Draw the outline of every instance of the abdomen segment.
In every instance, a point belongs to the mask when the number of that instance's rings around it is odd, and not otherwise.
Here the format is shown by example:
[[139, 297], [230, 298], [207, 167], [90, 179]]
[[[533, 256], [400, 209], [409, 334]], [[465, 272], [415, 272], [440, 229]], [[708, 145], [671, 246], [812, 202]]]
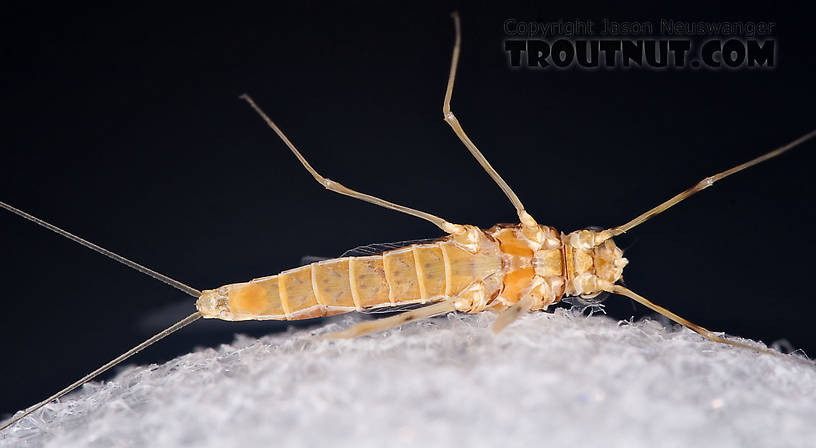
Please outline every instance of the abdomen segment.
[[492, 252], [471, 254], [452, 242], [443, 240], [438, 243], [409, 246], [374, 256], [341, 258], [323, 261], [283, 272], [277, 275], [252, 280], [248, 282], [228, 285], [206, 294], [223, 294], [222, 303], [227, 308], [216, 315], [200, 306], [199, 310], [206, 316], [230, 320], [297, 320], [368, 309], [431, 301], [444, 297], [455, 297], [469, 285], [501, 270], [501, 257]]

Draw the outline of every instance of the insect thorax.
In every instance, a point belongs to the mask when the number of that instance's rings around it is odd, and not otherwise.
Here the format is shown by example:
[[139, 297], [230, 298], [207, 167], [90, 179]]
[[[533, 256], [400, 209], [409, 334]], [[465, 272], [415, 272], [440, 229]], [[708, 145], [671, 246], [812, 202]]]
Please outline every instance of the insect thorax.
[[628, 261], [623, 255], [623, 251], [617, 247], [611, 238], [598, 243], [598, 232], [591, 230], [579, 230], [563, 236], [564, 246], [565, 271], [567, 283], [566, 296], [580, 296], [586, 298], [591, 298], [607, 290], [622, 278], [622, 272]]
[[551, 227], [539, 225], [539, 232], [530, 232], [517, 225], [498, 225], [485, 232], [499, 242], [503, 260], [503, 276], [501, 292], [491, 308], [500, 310], [525, 298], [533, 303], [532, 309], [543, 309], [567, 296], [594, 297], [620, 279], [626, 262], [622, 252], [610, 238], [598, 243], [597, 232], [585, 230], [564, 234]]

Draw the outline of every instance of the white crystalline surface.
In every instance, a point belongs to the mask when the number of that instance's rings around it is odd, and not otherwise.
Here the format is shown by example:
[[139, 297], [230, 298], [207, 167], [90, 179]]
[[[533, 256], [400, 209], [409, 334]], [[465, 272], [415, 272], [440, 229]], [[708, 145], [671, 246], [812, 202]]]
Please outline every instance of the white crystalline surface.
[[689, 330], [665, 330], [658, 322], [619, 323], [604, 317], [589, 318], [561, 309], [552, 314], [531, 313], [495, 337], [490, 330], [493, 315], [451, 315], [352, 340], [318, 340], [313, 334], [339, 330], [352, 322], [344, 317], [316, 330], [292, 331], [258, 340], [239, 337], [234, 344], [187, 354], [160, 366], [129, 368], [104, 385], [96, 383], [28, 418], [0, 436], [2, 446], [94, 447], [177, 446], [207, 447], [440, 446], [681, 447], [816, 447], [816, 368], [805, 363], [704, 341]]

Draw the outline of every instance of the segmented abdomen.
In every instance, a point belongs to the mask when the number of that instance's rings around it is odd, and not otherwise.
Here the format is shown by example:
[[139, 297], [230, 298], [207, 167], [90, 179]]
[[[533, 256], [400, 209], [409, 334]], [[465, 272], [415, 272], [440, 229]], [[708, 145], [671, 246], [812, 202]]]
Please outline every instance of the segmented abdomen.
[[373, 256], [332, 259], [286, 271], [277, 275], [226, 286], [229, 310], [234, 320], [256, 319], [287, 320], [303, 319], [374, 308], [426, 302], [442, 296], [455, 297], [470, 284], [483, 279], [501, 270], [502, 266], [501, 257], [495, 253], [470, 253], [452, 242], [444, 240], [433, 244], [415, 245]]

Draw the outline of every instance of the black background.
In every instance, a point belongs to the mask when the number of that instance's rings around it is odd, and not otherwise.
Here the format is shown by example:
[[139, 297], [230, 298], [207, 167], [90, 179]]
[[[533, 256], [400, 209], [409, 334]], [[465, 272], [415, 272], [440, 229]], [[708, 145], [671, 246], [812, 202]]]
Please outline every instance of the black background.
[[[811, 21], [804, 12], [766, 4], [761, 9], [713, 4], [683, 9], [586, 5], [578, 9], [537, 2], [522, 6], [326, 7], [299, 2], [297, 7], [279, 5], [241, 9], [119, 7], [112, 9], [6, 9], [2, 16], [2, 72], [0, 197], [10, 203], [201, 290], [294, 268], [303, 254], [333, 256], [360, 244], [440, 236], [439, 230], [425, 222], [322, 190], [238, 95], [249, 91], [324, 175], [359, 190], [460, 222], [483, 226], [516, 220], [512, 207], [442, 120], [441, 107], [453, 37], [449, 13], [458, 7], [463, 19], [463, 53], [452, 107], [467, 131], [540, 222], [568, 231], [590, 225], [617, 226], [705, 177], [781, 145], [813, 128], [814, 63]], [[783, 338], [815, 355], [812, 208], [814, 142], [794, 152], [726, 180], [636, 229], [619, 244], [628, 248], [627, 286], [703, 326], [770, 343]], [[193, 310], [193, 299], [5, 212], [0, 214], [2, 363], [0, 413], [33, 404]], [[777, 22], [778, 67], [773, 70], [720, 70], [510, 70], [502, 47], [504, 19], [548, 20], [576, 18], [629, 20], [744, 20]], [[226, 324], [199, 322], [133, 358], [134, 363], [160, 362], [195, 348], [231, 341], [234, 331], [262, 335], [286, 327], [275, 322]], [[623, 319], [651, 314], [617, 296], [607, 301], [612, 316]]]

